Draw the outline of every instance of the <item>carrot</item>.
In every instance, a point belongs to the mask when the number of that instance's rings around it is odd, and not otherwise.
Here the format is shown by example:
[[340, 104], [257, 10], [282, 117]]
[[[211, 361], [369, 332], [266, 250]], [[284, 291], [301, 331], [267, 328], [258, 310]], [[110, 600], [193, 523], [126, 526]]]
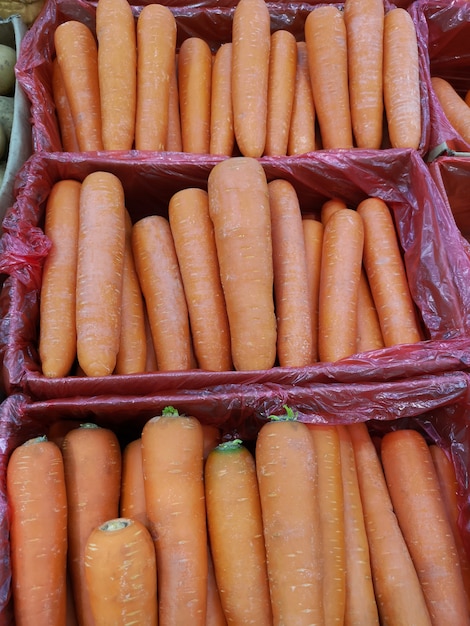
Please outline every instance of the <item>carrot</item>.
[[124, 190], [118, 177], [111, 173], [103, 171], [96, 171], [87, 175], [81, 184], [80, 199], [76, 291], [77, 358], [86, 376], [104, 376], [112, 373], [115, 367], [120, 342], [122, 289], [125, 242], [125, 217]]
[[177, 73], [177, 54], [176, 56], [174, 69], [171, 73], [169, 87], [169, 109], [168, 116], [167, 133], [165, 145], [165, 151], [180, 152], [183, 150], [181, 132], [181, 125], [179, 105], [178, 80]]
[[297, 421], [291, 409], [286, 409], [286, 413], [263, 424], [257, 435], [255, 454], [267, 559], [267, 564], [274, 624], [324, 625], [322, 584], [323, 572], [322, 567], [319, 502], [317, 492], [317, 460], [310, 432], [307, 424]]
[[418, 342], [421, 337], [417, 323], [414, 305], [410, 292], [407, 280], [405, 267], [402, 258], [391, 212], [386, 204], [381, 198], [371, 198], [364, 199], [357, 207], [357, 211], [362, 218], [364, 226], [364, 266], [379, 319], [385, 346]]
[[467, 143], [470, 143], [470, 105], [465, 101], [448, 81], [440, 77], [431, 76], [431, 85], [442, 109], [446, 117], [451, 125]]
[[340, 209], [344, 209], [348, 208], [345, 202], [341, 198], [334, 197], [326, 201], [322, 204], [321, 209], [320, 218], [324, 227], [328, 220], [334, 212]]
[[347, 548], [345, 554], [346, 576], [346, 593], [344, 622], [345, 626], [378, 626], [379, 622], [377, 605], [373, 585], [370, 558], [370, 554], [359, 487], [356, 464], [353, 446], [348, 428], [345, 424], [338, 424], [337, 429], [339, 439], [344, 509], [344, 529], [345, 543]]
[[45, 437], [36, 437], [15, 448], [9, 458], [6, 471], [11, 569], [12, 573], [11, 584], [15, 622], [18, 626], [65, 624], [66, 605], [67, 505], [63, 462], [59, 447]]
[[390, 10], [384, 15], [383, 61], [384, 106], [386, 115], [389, 138], [392, 148], [419, 148], [422, 130], [421, 123], [421, 104], [418, 47], [417, 36], [413, 20], [406, 9], [398, 7]]
[[141, 439], [140, 437], [129, 442], [124, 448], [122, 452], [121, 488], [120, 495], [120, 504], [119, 515], [123, 517], [137, 520], [149, 528], [149, 524], [146, 509], [144, 478], [143, 474], [142, 451]]
[[135, 138], [135, 149], [140, 150], [148, 150], [159, 151], [164, 150], [168, 129], [169, 101], [171, 76], [174, 70], [176, 47], [176, 33], [177, 29], [175, 17], [169, 8], [159, 3], [154, 3], [143, 7], [137, 19], [137, 88]]
[[297, 55], [296, 72], [293, 103], [287, 150], [287, 155], [303, 154], [315, 150], [315, 112], [313, 96], [308, 66], [307, 50], [305, 41], [297, 41]]
[[127, 0], [98, 0], [96, 7], [96, 32], [98, 44], [98, 67], [100, 94], [103, 146], [105, 150], [131, 150], [134, 143], [135, 128], [137, 66], [136, 37], [136, 26], [131, 7]]
[[318, 344], [320, 360], [333, 362], [355, 353], [357, 337], [357, 311], [358, 291], [362, 262], [364, 236], [362, 220], [359, 214], [351, 209], [341, 209], [331, 215], [324, 228], [319, 294], [319, 335]]
[[214, 154], [232, 156], [235, 141], [233, 123], [232, 92], [232, 43], [228, 42], [220, 46], [215, 53], [212, 69], [211, 86], [211, 100], [210, 109], [211, 113], [210, 122], [210, 142], [209, 153]]
[[203, 474], [203, 434], [201, 424], [196, 418], [179, 414], [173, 407], [166, 407], [163, 412], [147, 421], [142, 430], [142, 449], [147, 513], [155, 546], [157, 559], [159, 610], [159, 626], [181, 624], [204, 625], [206, 617], [207, 585], [208, 566], [207, 561], [207, 534]]
[[40, 305], [39, 352], [43, 375], [49, 378], [66, 376], [70, 372], [76, 356], [76, 299], [75, 295], [77, 271], [77, 259], [79, 224], [79, 210], [81, 183], [71, 179], [64, 179], [55, 183], [52, 187], [46, 204], [44, 232], [52, 244], [43, 266]]
[[271, 38], [268, 83], [267, 117], [266, 128], [266, 140], [264, 154], [269, 156], [276, 155], [286, 155], [287, 151], [293, 106], [296, 79], [297, 47], [295, 36], [289, 31], [285, 29], [279, 29], [272, 33]]
[[307, 284], [309, 295], [311, 314], [312, 358], [313, 363], [318, 360], [318, 313], [319, 291], [321, 264], [321, 257], [323, 234], [323, 226], [321, 222], [315, 219], [306, 218], [302, 218], [307, 268]]
[[153, 626], [157, 626], [158, 620], [157, 595], [156, 593], [157, 579], [155, 552], [152, 539], [146, 527], [140, 521], [124, 518], [113, 518], [93, 529], [86, 544], [84, 556], [84, 563], [87, 585], [89, 591], [91, 608], [95, 626], [135, 624]]
[[222, 371], [232, 369], [229, 325], [220, 275], [213, 225], [209, 215], [209, 204], [207, 191], [197, 188], [189, 187], [176, 192], [170, 199], [168, 209], [169, 221], [179, 266], [188, 309], [195, 355], [199, 367], [206, 370]]
[[152, 338], [150, 325], [147, 311], [146, 306], [144, 300], [144, 320], [145, 324], [146, 344], [146, 361], [145, 372], [151, 372], [156, 371], [158, 368], [155, 351]]
[[210, 452], [207, 458], [204, 477], [209, 538], [217, 584], [223, 609], [228, 623], [265, 625], [272, 624], [271, 608], [260, 500], [254, 457], [238, 438], [220, 444]]
[[381, 623], [403, 625], [432, 625], [431, 620], [419, 579], [394, 511], [380, 461], [376, 448], [371, 438], [365, 423], [359, 422], [348, 425], [353, 446], [370, 554], [373, 581]]
[[98, 426], [92, 423], [84, 423], [77, 429], [73, 429], [65, 435], [62, 446], [68, 507], [68, 566], [78, 620], [81, 626], [93, 623], [90, 602], [85, 576], [84, 556], [86, 543], [92, 530], [107, 520], [118, 516], [121, 475], [121, 453], [117, 437], [112, 430]]
[[317, 496], [319, 503], [323, 562], [322, 578], [323, 582], [323, 595], [324, 617], [325, 624], [343, 624], [346, 598], [346, 555], [343, 488], [341, 468], [340, 438], [335, 425], [308, 424], [316, 456], [318, 460], [317, 466], [318, 478]]
[[61, 72], [57, 57], [52, 60], [52, 89], [53, 99], [56, 111], [62, 145], [63, 150], [67, 152], [79, 152], [79, 147], [76, 135], [74, 123]]
[[234, 11], [232, 25], [232, 98], [235, 140], [242, 155], [256, 158], [262, 156], [265, 148], [266, 138], [270, 43], [270, 17], [269, 10], [264, 0], [239, 0]]
[[309, 12], [305, 21], [304, 32], [308, 55], [308, 62], [316, 115], [319, 125], [322, 142], [324, 149], [353, 148], [352, 126], [349, 101], [347, 45], [346, 29], [342, 13], [336, 6], [319, 6], [314, 8]]
[[54, 442], [60, 448], [62, 447], [62, 443], [65, 436], [69, 431], [80, 426], [80, 422], [70, 419], [58, 419], [50, 425], [47, 431], [47, 436], [48, 440]]
[[302, 367], [313, 363], [313, 345], [311, 307], [309, 296], [307, 277], [307, 264], [300, 206], [295, 188], [289, 181], [282, 179], [273, 179], [268, 185], [271, 220], [274, 278], [274, 294], [277, 323], [277, 353], [280, 366], [293, 367]]
[[213, 223], [222, 284], [224, 292], [231, 336], [231, 348], [234, 367], [238, 370], [258, 370], [272, 367], [276, 357], [276, 321], [274, 312], [272, 243], [268, 183], [262, 166], [256, 159], [242, 156], [228, 158], [216, 164], [208, 176], [209, 213]]
[[89, 27], [85, 24], [76, 20], [69, 20], [58, 25], [54, 33], [54, 41], [56, 53], [71, 110], [80, 151], [98, 151], [103, 149], [98, 68], [98, 56], [97, 43]]
[[185, 370], [191, 368], [191, 341], [188, 310], [169, 221], [161, 216], [153, 215], [141, 219], [134, 224], [132, 235], [132, 246], [137, 273], [146, 304], [150, 327], [159, 370]]
[[215, 425], [207, 424], [202, 424], [203, 434], [203, 457], [205, 461], [211, 450], [221, 443], [221, 429]]
[[193, 36], [186, 39], [181, 45], [178, 57], [178, 86], [183, 152], [208, 154], [210, 149], [211, 86], [212, 66], [212, 54], [208, 43], [202, 38]]
[[346, 0], [344, 4], [344, 18], [346, 27], [348, 60], [349, 92], [352, 127], [355, 144], [358, 148], [371, 149], [380, 149], [382, 141], [384, 105], [383, 104], [383, 43], [384, 21], [384, 5], [383, 0]]
[[141, 373], [145, 371], [146, 363], [146, 341], [143, 297], [135, 266], [132, 248], [132, 224], [130, 216], [126, 209], [125, 214], [125, 243], [122, 276], [121, 327], [119, 349], [116, 357], [115, 374], [124, 374]]
[[207, 598], [206, 621], [206, 626], [227, 626], [227, 621], [221, 603], [219, 590], [217, 586], [210, 547], [208, 545], [208, 577]]
[[437, 625], [445, 623], [466, 625], [470, 623], [465, 590], [461, 573], [459, 559], [452, 530], [447, 516], [431, 454], [425, 439], [417, 430], [403, 429], [389, 432], [382, 437], [381, 456], [385, 476], [393, 507], [417, 572], [431, 617], [432, 623]]
[[373, 300], [368, 281], [364, 268], [362, 268], [359, 284], [357, 320], [357, 346], [356, 350], [358, 353], [377, 349], [384, 347], [384, 343], [376, 308]]

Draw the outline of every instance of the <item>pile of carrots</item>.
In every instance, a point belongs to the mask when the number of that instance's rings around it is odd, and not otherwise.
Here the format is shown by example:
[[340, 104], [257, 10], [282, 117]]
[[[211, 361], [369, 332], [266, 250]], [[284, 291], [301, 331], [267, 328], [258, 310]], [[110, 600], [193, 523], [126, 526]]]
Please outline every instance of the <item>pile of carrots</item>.
[[272, 416], [262, 424], [254, 441], [243, 442], [170, 407], [144, 424], [139, 438], [121, 443], [112, 429], [91, 424], [56, 422], [46, 436], [28, 440], [13, 451], [7, 468], [13, 604], [17, 626], [63, 624], [89, 625], [129, 624], [172, 626], [176, 624], [243, 624], [350, 625], [407, 624], [420, 625], [469, 624], [470, 569], [459, 526], [459, 487], [453, 463], [444, 450], [413, 428], [392, 429], [383, 435], [372, 435], [365, 423], [326, 425], [300, 422], [287, 406], [283, 415]]
[[330, 363], [359, 352], [422, 340], [422, 335], [408, 283], [391, 211], [381, 198], [366, 198], [356, 207], [350, 208], [338, 197], [325, 202], [318, 216], [303, 214], [294, 185], [281, 177], [269, 181], [260, 160], [241, 156], [222, 159], [209, 172], [207, 189], [187, 187], [171, 195], [167, 215], [149, 215], [131, 223], [122, 184], [116, 175], [103, 171], [92, 172], [81, 181], [66, 179], [54, 183], [45, 208], [45, 233], [52, 244], [43, 269], [40, 308], [39, 353], [45, 377], [60, 377], [70, 374], [78, 361], [80, 375], [91, 376], [199, 369], [217, 371], [269, 369], [275, 367], [305, 367], [319, 360]]
[[417, 33], [409, 13], [399, 6], [385, 12], [383, 0], [346, 0], [343, 7], [316, 5], [307, 15], [302, 33], [296, 36], [286, 28], [272, 29], [270, 13], [264, 0], [239, 0], [233, 12], [231, 39], [213, 50], [203, 38], [191, 35], [177, 48], [177, 22], [169, 7], [155, 3], [144, 6], [136, 17], [127, 0], [98, 0], [95, 29], [72, 18], [58, 25], [54, 35], [55, 54], [53, 65], [52, 91], [64, 151], [138, 150], [167, 151], [253, 157], [303, 154], [317, 149], [382, 148], [420, 148], [422, 125]]

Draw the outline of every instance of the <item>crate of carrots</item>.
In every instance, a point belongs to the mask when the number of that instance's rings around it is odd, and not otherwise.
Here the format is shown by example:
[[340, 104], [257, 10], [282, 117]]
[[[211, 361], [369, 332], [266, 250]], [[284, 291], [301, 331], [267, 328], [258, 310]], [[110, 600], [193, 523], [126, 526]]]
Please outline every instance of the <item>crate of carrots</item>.
[[[0, 616], [5, 626], [28, 624], [40, 614], [48, 625], [92, 615], [96, 623], [124, 623], [137, 615], [138, 624], [185, 623], [205, 625], [208, 618], [244, 623], [255, 616], [256, 624], [289, 623], [313, 623], [326, 624], [356, 618], [357, 623], [468, 623], [469, 565], [468, 506], [469, 486], [468, 376], [461, 372], [434, 377], [447, 379], [446, 389], [460, 392], [427, 406], [403, 402], [397, 388], [403, 383], [418, 387], [417, 379], [397, 382], [396, 395], [380, 409], [371, 411], [372, 394], [352, 385], [359, 400], [356, 415], [345, 415], [336, 407], [336, 414], [300, 415], [287, 404], [251, 417], [246, 405], [242, 424], [216, 409], [208, 415], [193, 404], [164, 404], [174, 398], [163, 398], [146, 414], [128, 407], [124, 418], [120, 400], [115, 398], [116, 413], [88, 410], [86, 402], [76, 402], [70, 412], [57, 411], [56, 400], [36, 404], [19, 395], [12, 395], [1, 405], [0, 502]], [[22, 549], [27, 542], [38, 547], [34, 554]], [[258, 426], [250, 431], [243, 427], [250, 421]]]
[[145, 3], [108, 0], [93, 3], [82, 0], [49, 0], [26, 38], [17, 70], [19, 81], [30, 99], [35, 150], [60, 151], [154, 151], [253, 156], [257, 157], [305, 153], [320, 149], [367, 149], [414, 148], [424, 154], [428, 149], [429, 119], [426, 66], [419, 63], [419, 42], [410, 12], [385, 0], [295, 3], [228, 0], [224, 3]]

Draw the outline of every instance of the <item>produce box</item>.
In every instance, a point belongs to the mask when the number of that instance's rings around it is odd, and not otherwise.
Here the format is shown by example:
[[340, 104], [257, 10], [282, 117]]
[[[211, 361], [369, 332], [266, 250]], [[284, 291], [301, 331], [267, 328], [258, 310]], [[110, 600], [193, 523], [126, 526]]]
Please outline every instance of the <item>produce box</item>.
[[263, 159], [263, 165], [268, 179], [285, 178], [294, 185], [303, 213], [315, 213], [326, 199], [340, 198], [353, 208], [365, 197], [372, 195], [383, 199], [392, 211], [403, 253], [411, 293], [422, 320], [425, 336], [424, 341], [357, 354], [333, 363], [316, 363], [306, 368], [276, 367], [267, 370], [210, 372], [198, 370], [90, 377], [72, 374], [62, 378], [46, 378], [42, 374], [38, 351], [39, 303], [42, 267], [49, 248], [43, 229], [44, 207], [53, 184], [64, 177], [81, 180], [92, 171], [105, 170], [117, 175], [122, 182], [131, 220], [153, 213], [166, 216], [171, 195], [182, 188], [190, 186], [206, 188], [208, 174], [220, 158], [194, 160], [188, 155], [168, 156], [152, 154], [112, 158], [96, 156], [45, 152], [34, 154], [22, 169], [17, 200], [5, 217], [0, 270], [8, 275], [2, 292], [0, 338], [4, 385], [7, 393], [22, 392], [36, 399], [114, 395], [141, 395], [181, 390], [208, 390], [222, 394], [233, 385], [274, 385], [302, 387], [317, 383], [387, 381], [423, 374], [468, 368], [470, 355], [468, 339], [470, 300], [467, 276], [470, 269], [468, 250], [447, 205], [433, 181], [426, 165], [416, 151], [391, 150], [381, 153], [365, 151], [320, 152], [305, 158]]
[[[3, 174], [0, 184], [0, 221], [3, 217], [6, 210], [13, 202], [15, 177], [19, 169], [30, 155], [32, 150], [31, 124], [29, 114], [29, 101], [16, 79], [13, 92], [1, 97], [5, 100], [5, 106], [2, 110], [2, 121], [6, 130], [7, 146], [3, 155], [0, 159], [0, 168]], [[19, 15], [12, 15], [0, 21], [0, 43], [13, 48], [19, 56], [23, 38], [27, 30], [26, 25]], [[7, 112], [6, 117], [3, 111]]]

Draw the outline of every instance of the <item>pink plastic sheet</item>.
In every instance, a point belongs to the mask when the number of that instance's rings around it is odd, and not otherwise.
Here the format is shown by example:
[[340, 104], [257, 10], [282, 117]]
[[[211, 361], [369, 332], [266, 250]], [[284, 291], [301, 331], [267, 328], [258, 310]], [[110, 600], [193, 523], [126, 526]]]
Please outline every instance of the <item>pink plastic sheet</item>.
[[435, 181], [450, 209], [454, 217], [456, 224], [466, 241], [470, 243], [470, 159], [467, 157], [455, 156], [441, 156], [434, 161], [429, 165], [430, 171]]

